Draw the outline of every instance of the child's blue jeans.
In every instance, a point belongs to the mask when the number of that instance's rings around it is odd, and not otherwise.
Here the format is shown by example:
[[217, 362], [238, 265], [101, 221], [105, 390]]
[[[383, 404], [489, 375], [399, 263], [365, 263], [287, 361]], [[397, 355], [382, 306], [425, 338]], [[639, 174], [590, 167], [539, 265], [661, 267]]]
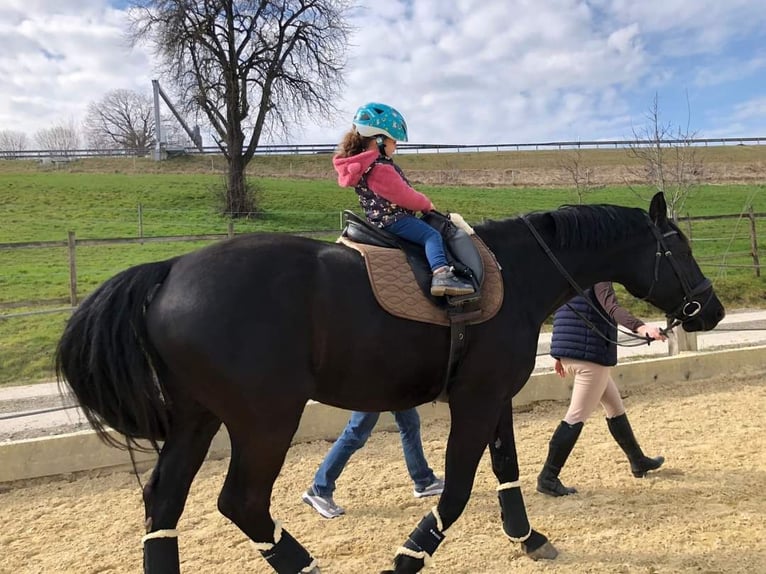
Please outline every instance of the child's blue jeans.
[[440, 233], [435, 229], [417, 217], [408, 215], [385, 227], [384, 229], [404, 239], [423, 246], [425, 250], [426, 257], [432, 271], [441, 267], [448, 265], [443, 239]]

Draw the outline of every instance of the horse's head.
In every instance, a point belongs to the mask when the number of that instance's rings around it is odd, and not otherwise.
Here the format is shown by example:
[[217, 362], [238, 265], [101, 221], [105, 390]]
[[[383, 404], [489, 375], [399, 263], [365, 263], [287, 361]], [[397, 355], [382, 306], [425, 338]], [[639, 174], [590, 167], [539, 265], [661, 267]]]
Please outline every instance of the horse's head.
[[[681, 324], [685, 331], [703, 331], [713, 329], [725, 315], [724, 307], [716, 295], [710, 281], [703, 274], [693, 256], [690, 243], [681, 231], [667, 216], [667, 208], [664, 196], [660, 191], [653, 197], [650, 207], [648, 224], [654, 237], [656, 248], [653, 253], [648, 253], [645, 258], [654, 260], [645, 264], [653, 268], [650, 284], [646, 292], [633, 294], [644, 299], [666, 312], [668, 318], [673, 326]], [[644, 268], [645, 263], [636, 261], [640, 268]]]

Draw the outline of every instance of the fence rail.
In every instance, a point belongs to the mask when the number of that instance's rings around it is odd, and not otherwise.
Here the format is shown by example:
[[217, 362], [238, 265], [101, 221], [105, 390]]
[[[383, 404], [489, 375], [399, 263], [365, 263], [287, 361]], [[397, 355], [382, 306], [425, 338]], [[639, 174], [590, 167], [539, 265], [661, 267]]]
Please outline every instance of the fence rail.
[[[427, 152], [433, 153], [448, 152], [456, 153], [463, 152], [539, 151], [549, 149], [594, 149], [613, 148], [617, 149], [638, 146], [654, 146], [656, 142], [649, 142], [645, 140], [602, 140], [580, 141], [565, 141], [516, 143], [470, 144], [400, 143], [397, 148], [398, 152], [412, 153]], [[150, 156], [153, 150], [117, 149], [103, 149], [87, 148], [66, 150], [0, 150], [0, 159], [34, 159], [55, 164], [65, 163], [71, 160], [92, 157], [141, 157]], [[278, 144], [257, 146], [255, 155], [281, 155], [330, 154], [338, 147], [333, 142], [324, 144]], [[700, 146], [751, 145], [761, 145], [766, 143], [766, 137], [729, 137], [723, 138], [665, 139], [660, 142], [664, 146], [682, 145]], [[223, 153], [218, 146], [203, 146], [201, 151], [195, 147], [172, 147], [173, 152], [191, 155]]]
[[[0, 250], [37, 249], [63, 247], [67, 248], [69, 293], [68, 298], [42, 300], [38, 301], [8, 302], [0, 303], [0, 309], [10, 310], [55, 304], [59, 305], [68, 303], [69, 307], [58, 307], [54, 309], [29, 311], [0, 314], [0, 319], [50, 312], [54, 313], [71, 310], [79, 302], [77, 263], [77, 247], [104, 245], [215, 241], [233, 237], [235, 233], [233, 221], [228, 221], [226, 233], [191, 234], [167, 236], [143, 236], [143, 225], [139, 223], [139, 237], [131, 237], [77, 239], [75, 233], [70, 230], [66, 240], [16, 242], [12, 243], [0, 243]], [[749, 251], [734, 251], [728, 250], [722, 255], [697, 257], [699, 261], [709, 267], [720, 269], [726, 268], [739, 269], [751, 268], [757, 278], [761, 276], [756, 219], [766, 217], [766, 213], [756, 213], [751, 209], [742, 215], [713, 215], [681, 218], [679, 223], [687, 229], [692, 241], [719, 241], [723, 238], [698, 238], [692, 236], [691, 222], [730, 219], [745, 219], [749, 221], [747, 232], [749, 240]], [[319, 236], [339, 231], [336, 229], [328, 229], [296, 233], [296, 235]], [[751, 257], [754, 263], [750, 264], [733, 263], [726, 260], [735, 257]]]

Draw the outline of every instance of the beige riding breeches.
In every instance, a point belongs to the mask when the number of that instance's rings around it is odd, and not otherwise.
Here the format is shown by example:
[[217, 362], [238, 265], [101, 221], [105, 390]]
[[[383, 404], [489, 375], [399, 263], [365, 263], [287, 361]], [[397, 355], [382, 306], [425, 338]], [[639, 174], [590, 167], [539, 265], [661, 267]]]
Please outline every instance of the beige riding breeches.
[[623, 414], [625, 410], [619, 391], [611, 376], [611, 367], [601, 365], [587, 361], [562, 358], [561, 362], [565, 370], [574, 377], [574, 382], [571, 400], [564, 421], [570, 425], [586, 421], [600, 403], [603, 407], [607, 417], [612, 418]]

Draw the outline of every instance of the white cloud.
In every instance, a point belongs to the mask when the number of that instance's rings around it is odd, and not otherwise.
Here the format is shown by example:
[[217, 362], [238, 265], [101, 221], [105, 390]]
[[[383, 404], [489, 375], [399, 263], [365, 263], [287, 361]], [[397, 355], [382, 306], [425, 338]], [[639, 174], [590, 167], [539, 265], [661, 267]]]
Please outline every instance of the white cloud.
[[[738, 104], [727, 114], [720, 119], [720, 124], [732, 127], [736, 130], [726, 135], [735, 137], [742, 134], [758, 135], [759, 136], [763, 135], [766, 128], [766, 96], [763, 96], [745, 101]], [[760, 130], [755, 133], [754, 130]]]
[[88, 102], [99, 99], [106, 91], [120, 87], [150, 92], [148, 58], [141, 50], [131, 51], [124, 36], [125, 25], [122, 12], [113, 10], [96, 0], [76, 4], [39, 0], [31, 2], [6, 2], [0, 10], [0, 72], [2, 96], [0, 100], [0, 129], [20, 130], [32, 134], [39, 129], [71, 120], [80, 121]]
[[705, 137], [762, 137], [766, 132], [766, 96], [761, 96], [737, 103], [733, 108], [721, 111], [724, 113], [714, 113], [712, 119], [716, 127], [710, 130]]
[[609, 19], [630, 24], [639, 23], [644, 33], [650, 35], [657, 44], [657, 51], [664, 56], [679, 56], [697, 53], [707, 53], [719, 51], [730, 41], [740, 35], [748, 35], [754, 31], [763, 30], [766, 19], [766, 11], [758, 0], [727, 0], [723, 3], [719, 0], [644, 0], [640, 2], [633, 0], [589, 0], [590, 3], [606, 14]]
[[[613, 139], [625, 137], [642, 118], [653, 94], [692, 92], [693, 101], [713, 100], [710, 90], [720, 90], [716, 106], [694, 111], [709, 123], [692, 129], [713, 134], [734, 117], [766, 91], [762, 78], [766, 57], [761, 48], [766, 28], [766, 13], [760, 0], [534, 0], [370, 0], [353, 11], [353, 32], [343, 99], [337, 103], [343, 114], [329, 125], [305, 124], [304, 130], [293, 133], [294, 142], [335, 142], [348, 127], [355, 107], [368, 100], [384, 101], [398, 107], [407, 117], [413, 142], [482, 143], [564, 140]], [[131, 49], [126, 45], [124, 12], [109, 7], [106, 0], [87, 0], [75, 3], [56, 0], [5, 0], [0, 7], [0, 128], [32, 132], [53, 123], [81, 118], [89, 102], [118, 87], [149, 93], [153, 74], [147, 48]], [[733, 94], [725, 89], [735, 81], [739, 89]]]
[[[637, 25], [599, 26], [594, 15], [583, 3], [572, 1], [529, 2], [447, 1], [417, 1], [408, 17], [403, 2], [389, 1], [386, 5], [402, 19], [393, 21], [364, 10], [358, 23], [344, 107], [350, 118], [355, 106], [367, 100], [385, 100], [400, 108], [407, 115], [413, 140], [473, 143], [514, 139], [537, 140], [558, 134], [586, 118], [594, 118], [592, 105], [607, 105], [599, 112], [625, 114], [624, 108], [614, 100], [615, 92], [639, 82], [649, 61]], [[582, 125], [580, 137], [587, 137], [587, 125]], [[388, 59], [375, 54], [387, 53]]]
[[766, 54], [761, 54], [746, 58], [723, 58], [716, 61], [711, 65], [698, 67], [695, 71], [695, 85], [702, 87], [712, 86], [725, 84], [742, 80], [757, 74], [762, 74], [766, 68]]

